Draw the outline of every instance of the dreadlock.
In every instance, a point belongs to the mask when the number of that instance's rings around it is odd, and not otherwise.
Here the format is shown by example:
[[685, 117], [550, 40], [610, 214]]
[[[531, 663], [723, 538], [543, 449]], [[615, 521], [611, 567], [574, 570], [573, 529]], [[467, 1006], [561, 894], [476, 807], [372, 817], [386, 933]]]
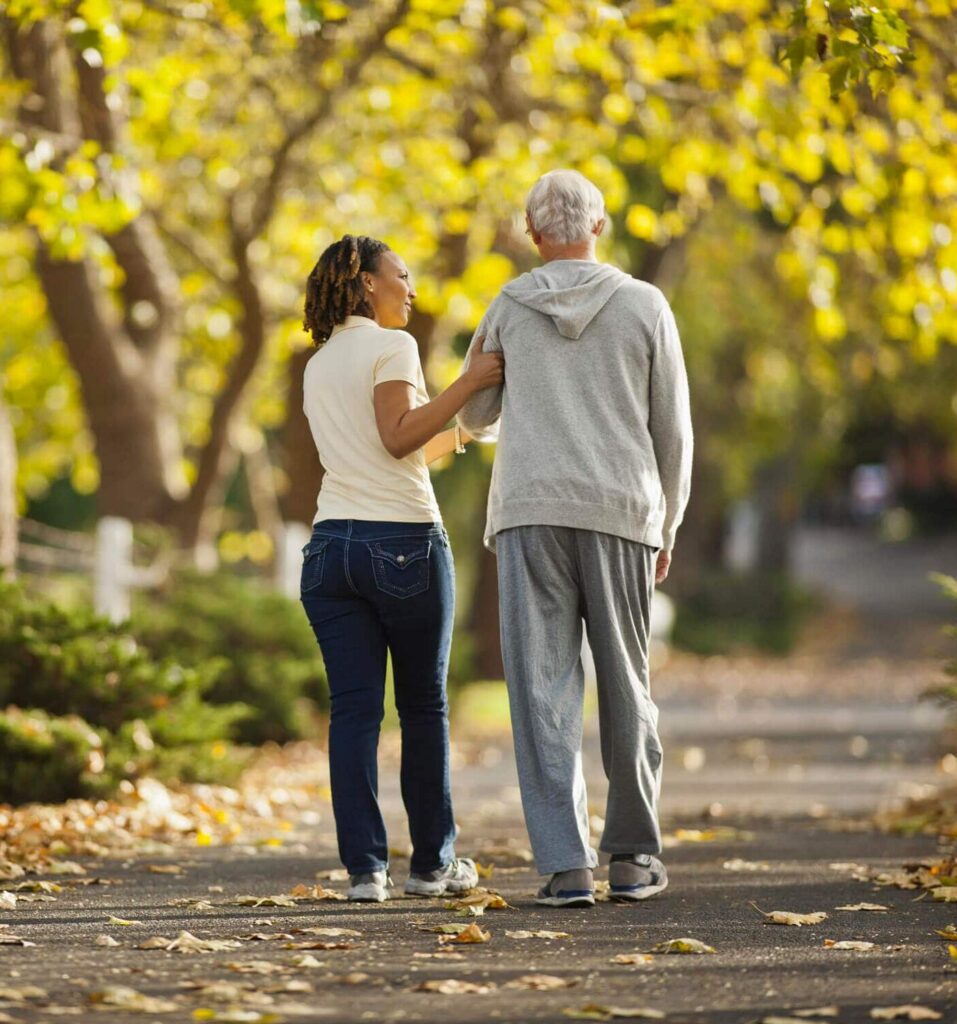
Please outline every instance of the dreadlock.
[[375, 272], [381, 254], [390, 250], [386, 244], [370, 237], [345, 235], [341, 240], [329, 246], [322, 254], [308, 277], [306, 288], [305, 313], [303, 327], [312, 337], [317, 346], [327, 341], [334, 326], [344, 322], [349, 315], [373, 316], [373, 311], [365, 296], [360, 276], [361, 272]]

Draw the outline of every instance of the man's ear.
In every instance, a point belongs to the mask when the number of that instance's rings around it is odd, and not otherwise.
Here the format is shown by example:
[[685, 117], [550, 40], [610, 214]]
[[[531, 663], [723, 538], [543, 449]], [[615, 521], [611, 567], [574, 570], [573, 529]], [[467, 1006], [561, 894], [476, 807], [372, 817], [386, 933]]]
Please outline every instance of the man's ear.
[[606, 225], [606, 218], [602, 217], [596, 224], [592, 230], [592, 233], [597, 237], [601, 235]]

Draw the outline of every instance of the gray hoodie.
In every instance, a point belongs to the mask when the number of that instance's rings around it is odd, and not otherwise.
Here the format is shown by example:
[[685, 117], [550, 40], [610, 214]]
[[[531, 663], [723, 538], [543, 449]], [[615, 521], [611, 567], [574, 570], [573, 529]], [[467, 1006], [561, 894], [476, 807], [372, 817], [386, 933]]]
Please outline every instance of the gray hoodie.
[[492, 303], [475, 332], [467, 361], [480, 344], [485, 351], [502, 351], [505, 356], [505, 385], [476, 393], [458, 414], [462, 427], [481, 439], [499, 438], [489, 496], [485, 543], [493, 548], [496, 533], [521, 525], [557, 525], [608, 533], [671, 551], [690, 492], [692, 437], [687, 380], [677, 328], [670, 308], [661, 291], [608, 265], [586, 260], [555, 260], [508, 283]]

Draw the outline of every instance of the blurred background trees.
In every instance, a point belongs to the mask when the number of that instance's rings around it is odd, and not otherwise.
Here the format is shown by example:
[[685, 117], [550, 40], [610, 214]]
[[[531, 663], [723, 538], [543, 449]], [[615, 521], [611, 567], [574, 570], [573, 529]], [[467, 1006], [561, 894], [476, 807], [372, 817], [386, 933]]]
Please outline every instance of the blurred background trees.
[[[346, 231], [381, 236], [400, 252], [414, 271], [419, 298], [412, 325], [433, 388], [456, 374], [471, 328], [505, 280], [536, 264], [520, 222], [524, 194], [540, 173], [560, 165], [579, 168], [604, 190], [612, 224], [601, 257], [663, 288], [676, 306], [691, 376], [698, 442], [694, 498], [677, 552], [672, 591], [691, 606], [725, 568], [731, 511], [748, 508], [751, 538], [742, 564], [759, 604], [778, 591], [785, 611], [790, 531], [802, 508], [837, 515], [843, 487], [856, 463], [889, 463], [927, 522], [953, 502], [957, 339], [957, 68], [948, 42], [957, 36], [957, 14], [946, 0], [775, 4], [769, 0], [602, 4], [568, 0], [201, 0], [8, 0], [3, 18], [0, 166], [3, 391], [17, 447], [4, 446], [0, 404], [0, 482], [31, 518], [74, 530], [108, 514], [167, 528], [198, 567], [268, 565], [281, 520], [311, 521], [321, 472], [301, 409], [301, 374], [312, 349], [301, 327], [302, 284], [319, 251]], [[479, 543], [492, 451], [474, 449], [436, 472], [437, 491], [454, 537], [460, 581], [459, 675], [499, 675], [494, 562]], [[0, 560], [10, 561], [14, 534], [0, 488]]]

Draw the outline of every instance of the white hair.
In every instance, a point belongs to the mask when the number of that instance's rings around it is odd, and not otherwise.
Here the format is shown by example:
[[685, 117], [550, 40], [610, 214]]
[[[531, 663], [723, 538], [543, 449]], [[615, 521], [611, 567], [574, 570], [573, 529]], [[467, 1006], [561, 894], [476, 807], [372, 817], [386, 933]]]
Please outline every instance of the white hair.
[[545, 174], [536, 182], [529, 193], [526, 204], [526, 212], [533, 229], [554, 243], [566, 245], [587, 240], [605, 214], [604, 200], [598, 188], [588, 179], [577, 171], [569, 170], [555, 170]]

